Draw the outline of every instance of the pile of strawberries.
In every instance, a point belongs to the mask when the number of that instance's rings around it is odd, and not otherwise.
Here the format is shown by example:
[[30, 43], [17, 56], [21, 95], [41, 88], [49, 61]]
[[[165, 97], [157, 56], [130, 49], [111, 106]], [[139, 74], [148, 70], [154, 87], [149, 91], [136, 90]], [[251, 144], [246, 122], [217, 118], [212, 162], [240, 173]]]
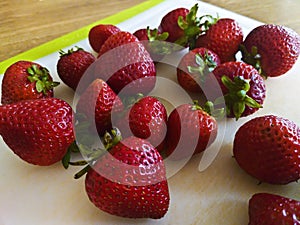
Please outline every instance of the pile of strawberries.
[[[46, 68], [34, 62], [19, 61], [11, 65], [3, 76], [0, 112], [0, 133], [4, 141], [15, 154], [28, 163], [43, 166], [48, 166], [61, 161], [66, 169], [71, 165], [87, 165], [74, 176], [78, 178], [86, 173], [85, 186], [88, 197], [99, 209], [114, 215], [132, 218], [162, 218], [168, 211], [170, 198], [164, 159], [180, 160], [202, 152], [215, 141], [218, 131], [218, 121], [225, 117], [238, 119], [252, 114], [263, 107], [266, 91], [265, 78], [270, 77], [281, 76], [290, 70], [297, 60], [300, 53], [300, 36], [292, 30], [280, 25], [267, 24], [256, 27], [245, 37], [239, 24], [232, 18], [216, 18], [207, 15], [199, 17], [197, 4], [190, 9], [182, 8], [174, 9], [163, 16], [160, 25], [155, 29], [146, 28], [130, 33], [110, 24], [100, 24], [89, 30], [88, 39], [94, 52], [88, 52], [78, 46], [66, 52], [60, 51], [60, 58], [57, 63], [57, 73], [62, 81], [79, 95], [75, 109], [62, 99], [54, 97], [54, 89], [59, 83], [54, 81]], [[273, 115], [266, 115], [249, 120], [239, 128], [234, 138], [233, 147], [234, 158], [242, 169], [260, 181], [272, 184], [285, 184], [296, 181], [300, 178], [300, 129], [293, 121]], [[180, 60], [175, 75], [179, 84], [186, 92], [206, 97], [206, 102], [202, 105], [197, 101], [185, 103], [175, 108], [168, 114], [164, 105], [158, 98], [149, 95], [156, 85], [157, 65], [165, 56], [188, 49]], [[251, 225], [273, 224], [299, 224], [300, 202], [286, 197], [265, 193], [257, 193], [249, 200], [249, 217]], [[83, 156], [83, 160], [71, 161], [72, 155], [80, 152]], [[241, 61], [237, 61], [236, 57], [239, 51], [242, 55]]]

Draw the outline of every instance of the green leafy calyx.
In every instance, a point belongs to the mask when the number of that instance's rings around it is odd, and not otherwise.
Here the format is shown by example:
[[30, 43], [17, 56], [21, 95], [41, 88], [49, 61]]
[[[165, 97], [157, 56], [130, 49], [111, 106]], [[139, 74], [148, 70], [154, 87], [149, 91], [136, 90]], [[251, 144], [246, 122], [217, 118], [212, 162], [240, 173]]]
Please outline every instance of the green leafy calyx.
[[210, 15], [206, 15], [199, 17], [197, 16], [198, 8], [199, 10], [198, 4], [195, 4], [190, 10], [185, 19], [181, 16], [178, 17], [178, 26], [184, 31], [184, 35], [175, 42], [177, 44], [183, 46], [187, 46], [191, 49], [194, 49], [196, 46], [196, 41], [199, 36], [206, 32], [209, 28], [210, 27], [218, 21], [219, 17], [216, 18]]
[[59, 82], [56, 82], [52, 81], [51, 77], [48, 70], [44, 67], [37, 68], [39, 67], [37, 65], [33, 65], [27, 69], [27, 73], [28, 73], [27, 79], [31, 82], [35, 82], [36, 85], [35, 86], [38, 93], [42, 93], [41, 92], [46, 95], [48, 91], [59, 85]]
[[60, 57], [67, 55], [69, 55], [77, 51], [82, 50], [83, 50], [83, 48], [76, 46], [73, 48], [71, 48], [66, 51], [62, 50], [63, 49], [59, 50], [59, 53]]
[[200, 82], [205, 82], [206, 75], [211, 72], [213, 71], [213, 70], [217, 65], [212, 56], [211, 56], [206, 52], [203, 58], [200, 54], [195, 54], [195, 61], [197, 65], [198, 66], [187, 66], [188, 73], [199, 74]]
[[266, 79], [267, 77], [267, 76], [263, 70], [262, 66], [261, 65], [261, 56], [258, 52], [258, 48], [256, 46], [252, 46], [251, 51], [250, 53], [242, 43], [239, 47], [239, 49], [241, 52], [242, 56], [241, 60], [248, 64], [252, 65], [259, 73], [262, 77]]
[[224, 75], [225, 76], [222, 76], [221, 80], [224, 85], [228, 90], [228, 92], [224, 97], [227, 110], [228, 115], [229, 114], [233, 113], [237, 121], [240, 118], [245, 110], [246, 106], [253, 108], [262, 108], [262, 106], [252, 98], [251, 97], [247, 95], [247, 93], [250, 89], [250, 80], [246, 79], [242, 76], [237, 76], [232, 80], [228, 77]]

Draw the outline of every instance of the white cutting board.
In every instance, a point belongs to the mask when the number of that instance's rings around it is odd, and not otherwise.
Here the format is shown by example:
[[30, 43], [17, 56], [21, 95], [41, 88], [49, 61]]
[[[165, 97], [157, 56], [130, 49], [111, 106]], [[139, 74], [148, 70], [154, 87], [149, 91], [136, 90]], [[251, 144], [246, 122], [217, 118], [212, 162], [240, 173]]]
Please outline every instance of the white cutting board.
[[[298, 110], [300, 91], [300, 65], [299, 60], [294, 68], [285, 75], [278, 78], [270, 78], [266, 81], [267, 91], [267, 97], [263, 108], [253, 115], [239, 120], [228, 119], [220, 124], [220, 135], [212, 147], [203, 156], [197, 155], [175, 174], [169, 173], [169, 183], [171, 202], [169, 210], [165, 217], [159, 220], [143, 219], [128, 219], [112, 216], [97, 209], [88, 199], [84, 189], [84, 178], [75, 181], [72, 176], [80, 169], [72, 167], [65, 171], [60, 163], [49, 167], [39, 167], [30, 165], [22, 161], [12, 153], [1, 139], [0, 148], [0, 225], [105, 225], [146, 224], [169, 225], [212, 225], [216, 224], [229, 225], [236, 225], [247, 224], [248, 220], [247, 209], [249, 198], [255, 193], [263, 191], [300, 199], [299, 184], [293, 183], [283, 186], [263, 184], [258, 185], [258, 181], [250, 177], [238, 167], [232, 156], [232, 141], [237, 128], [246, 121], [254, 117], [265, 114], [276, 114], [290, 119], [300, 125], [300, 119]], [[198, 2], [200, 14], [210, 14], [214, 15], [218, 13], [220, 17], [228, 17], [236, 19], [243, 27], [245, 35], [253, 28], [261, 23], [223, 9], [198, 1], [188, 0], [184, 1], [174, 0], [168, 0], [118, 25], [122, 30], [133, 31], [146, 26], [157, 27], [163, 14], [175, 8], [182, 7], [189, 8]], [[49, 69], [55, 80], [59, 79], [56, 73], [56, 65], [59, 55], [55, 53], [36, 60], [36, 61]], [[73, 92], [67, 87], [62, 85], [55, 91], [56, 97], [64, 98], [72, 105]], [[87, 39], [74, 44], [91, 51]], [[167, 76], [175, 80], [175, 74], [159, 72], [159, 76]], [[215, 159], [210, 163], [211, 158]]]

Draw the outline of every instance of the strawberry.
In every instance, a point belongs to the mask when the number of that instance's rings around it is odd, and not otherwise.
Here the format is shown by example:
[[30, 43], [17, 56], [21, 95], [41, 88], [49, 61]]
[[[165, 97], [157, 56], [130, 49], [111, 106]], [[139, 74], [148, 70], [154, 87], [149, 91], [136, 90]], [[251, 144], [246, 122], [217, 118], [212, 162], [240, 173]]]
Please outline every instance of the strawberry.
[[195, 4], [191, 9], [183, 8], [177, 8], [169, 12], [165, 15], [163, 17], [158, 28], [159, 32], [163, 33], [164, 32], [168, 33], [168, 37], [166, 41], [177, 44], [184, 47], [190, 47], [192, 50], [195, 46], [195, 42], [196, 38], [201, 32], [200, 27], [201, 27], [200, 20], [201, 19], [197, 17], [198, 5], [199, 4]]
[[76, 90], [77, 87], [79, 82], [87, 69], [96, 59], [91, 53], [86, 51], [81, 48], [77, 47], [69, 49], [66, 53], [62, 50], [60, 50], [59, 55], [60, 53], [60, 57], [57, 63], [57, 72], [61, 80], [68, 86], [74, 90]]
[[94, 165], [88, 170], [85, 181], [86, 192], [90, 200], [95, 206], [104, 211], [113, 215], [132, 218], [149, 218], [158, 219], [163, 217], [168, 211], [170, 200], [165, 168], [163, 160], [161, 156], [155, 148], [146, 140], [135, 137], [129, 137], [114, 145], [109, 152], [98, 159]]
[[108, 37], [120, 31], [121, 31], [117, 26], [110, 24], [100, 24], [93, 26], [89, 31], [88, 36], [88, 40], [90, 45], [94, 51], [98, 53], [101, 47]]
[[163, 17], [158, 28], [159, 32], [166, 32], [169, 34], [167, 39], [166, 41], [170, 42], [174, 42], [184, 36], [184, 32], [180, 27], [178, 24], [178, 18], [181, 17], [184, 19], [186, 18], [190, 11], [186, 8], [177, 8], [169, 12], [165, 15]]
[[14, 103], [2, 105], [0, 107], [0, 133], [4, 141], [13, 152], [26, 162], [37, 165], [44, 166], [54, 164], [62, 159], [71, 143], [74, 142], [73, 125], [73, 114], [72, 109], [69, 104], [62, 100], [55, 98], [44, 98], [42, 99], [25, 100]]
[[273, 115], [266, 115], [252, 119], [241, 126], [235, 135], [234, 141], [233, 152], [235, 158], [239, 166], [249, 174], [262, 182], [265, 182], [273, 184], [285, 184], [296, 181], [300, 178], [300, 129], [295, 123], [287, 119]]
[[151, 29], [149, 27], [145, 28], [142, 28], [137, 30], [132, 34], [138, 38], [138, 40], [142, 42], [146, 49], [150, 54], [151, 57], [154, 62], [159, 62], [164, 56], [164, 55], [172, 53], [171, 52], [171, 48], [167, 44], [165, 41], [168, 37], [168, 33], [167, 32], [161, 33], [156, 29]]
[[156, 80], [156, 70], [152, 59], [142, 43], [132, 34], [128, 32], [122, 31], [108, 37], [99, 52], [97, 63], [95, 67], [95, 76], [102, 79], [107, 82], [110, 87], [118, 94], [122, 89], [122, 94], [132, 95], [133, 94], [141, 93], [145, 94], [150, 92], [154, 87]]
[[265, 193], [258, 193], [253, 195], [249, 201], [249, 225], [284, 225], [282, 224], [299, 225], [300, 223], [300, 203], [298, 200], [289, 198], [275, 194]]
[[167, 135], [166, 137], [167, 155], [176, 160], [186, 158], [204, 151], [205, 149], [213, 143], [216, 138], [217, 134], [218, 127], [216, 119], [208, 113], [207, 107], [201, 108], [196, 100], [193, 104], [183, 104], [177, 107], [170, 113], [167, 124]]
[[164, 146], [164, 140], [167, 128], [166, 126], [167, 120], [167, 112], [164, 106], [157, 98], [150, 96], [146, 96], [137, 101], [134, 105], [130, 108], [128, 121], [129, 127], [133, 135], [140, 138], [147, 139], [157, 150], [161, 152]]
[[52, 78], [47, 68], [43, 67], [37, 63], [29, 61], [17, 61], [8, 67], [4, 74], [2, 82], [2, 88], [1, 103], [6, 104], [13, 103], [21, 100], [32, 99], [38, 99], [43, 98], [54, 97], [53, 88], [60, 84], [57, 82], [53, 82]]
[[[95, 79], [82, 94], [79, 99], [76, 108], [76, 113], [85, 115], [88, 121], [95, 125], [99, 134], [99, 135], [103, 136], [106, 131], [110, 131], [112, 128], [112, 118], [111, 120], [112, 113], [117, 113], [123, 111], [123, 105], [120, 99], [109, 86], [107, 83], [100, 79]], [[93, 123], [90, 121], [96, 121]]]
[[201, 93], [202, 91], [201, 84], [202, 86], [205, 82], [206, 77], [217, 65], [221, 64], [220, 60], [217, 54], [208, 49], [204, 48], [195, 48], [184, 55], [181, 59], [177, 68], [177, 78], [178, 82], [185, 90], [190, 92]]
[[[219, 84], [221, 88], [224, 95], [225, 105], [226, 103], [228, 117], [234, 117], [238, 120], [240, 117], [244, 117], [252, 114], [262, 107], [265, 98], [266, 92], [266, 87], [263, 79], [258, 72], [254, 67], [243, 62], [233, 61], [235, 62], [228, 62], [221, 64], [214, 69], [213, 73]], [[209, 83], [212, 79], [207, 79]], [[209, 86], [211, 84], [206, 84]]]
[[282, 75], [289, 71], [293, 66], [297, 60], [300, 53], [300, 36], [296, 32], [291, 29], [284, 26], [272, 24], [265, 24], [257, 27], [250, 31], [250, 32], [246, 37], [241, 47], [242, 53], [242, 60], [249, 64], [253, 65], [263, 76], [268, 77], [268, 76], [273, 77]]
[[234, 19], [226, 18], [222, 18], [214, 21], [209, 25], [206, 31], [202, 32], [198, 37], [196, 41], [195, 47], [204, 47], [209, 49], [216, 53], [220, 58], [222, 63], [229, 61], [236, 61], [235, 56], [239, 49], [239, 47], [243, 40], [243, 32], [241, 26]]

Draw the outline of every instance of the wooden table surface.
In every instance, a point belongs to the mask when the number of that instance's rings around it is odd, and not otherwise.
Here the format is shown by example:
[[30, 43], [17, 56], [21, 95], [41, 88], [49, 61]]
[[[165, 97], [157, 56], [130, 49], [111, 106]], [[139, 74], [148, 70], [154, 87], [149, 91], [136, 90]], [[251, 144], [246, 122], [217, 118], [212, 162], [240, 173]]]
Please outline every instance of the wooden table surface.
[[[46, 0], [29, 0], [25, 1], [13, 0], [0, 0], [0, 62], [15, 55], [25, 51], [58, 37], [108, 16], [145, 1], [141, 0], [97, 0], [85, 1], [63, 0], [58, 1]], [[206, 0], [202, 1], [213, 4], [238, 13], [261, 21], [267, 23], [275, 23], [285, 25], [300, 33], [300, 15], [299, 17], [300, 4], [300, 0]]]

